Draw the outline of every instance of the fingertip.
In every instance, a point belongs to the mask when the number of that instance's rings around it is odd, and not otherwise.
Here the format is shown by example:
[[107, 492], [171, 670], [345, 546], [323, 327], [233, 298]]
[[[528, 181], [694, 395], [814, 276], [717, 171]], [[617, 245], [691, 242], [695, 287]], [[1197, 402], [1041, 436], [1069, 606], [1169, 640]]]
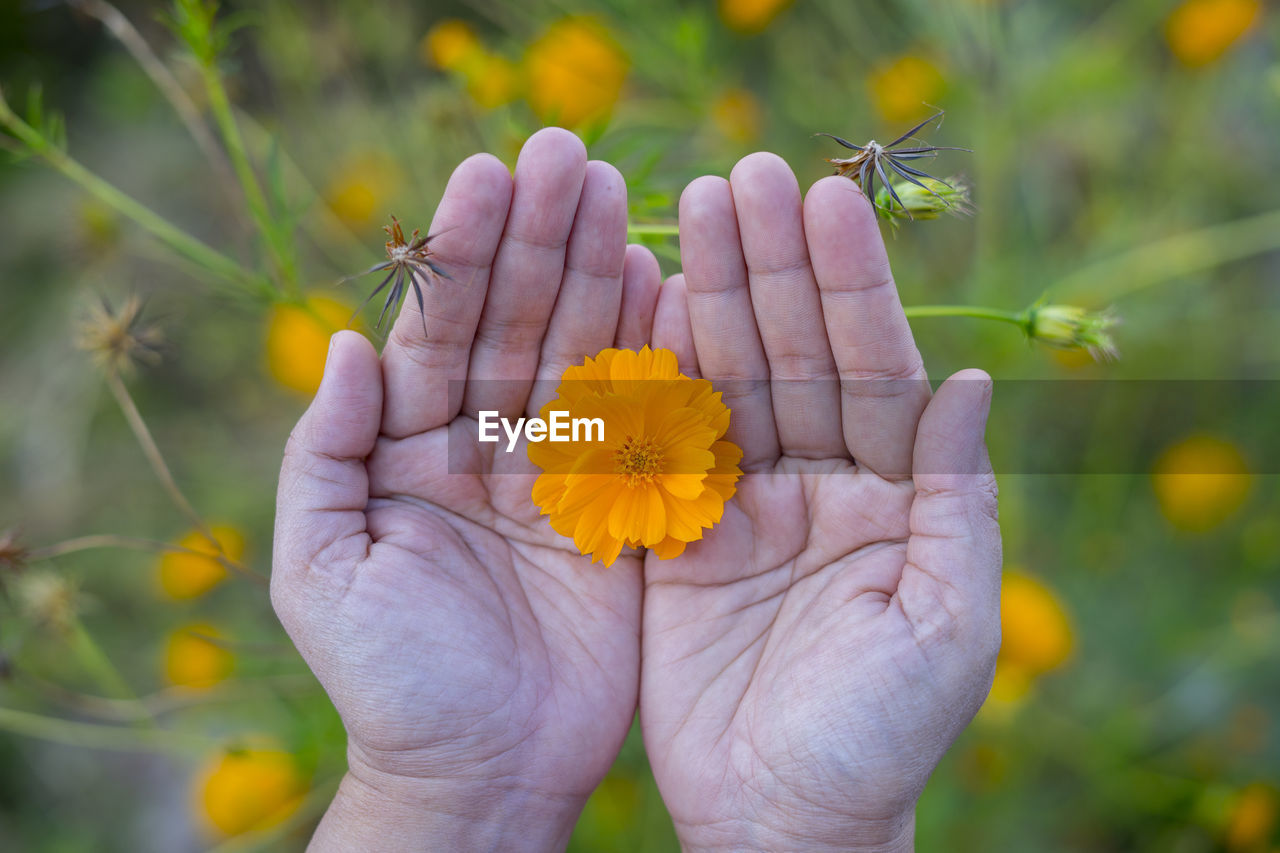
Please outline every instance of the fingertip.
[[563, 128], [557, 127], [547, 127], [536, 132], [527, 139], [517, 159], [517, 171], [520, 171], [520, 164], [538, 161], [538, 168], [554, 171], [585, 171], [588, 157], [585, 144], [577, 135]]
[[711, 217], [723, 213], [726, 207], [732, 211], [732, 198], [729, 180], [719, 176], [702, 176], [690, 182], [681, 194], [678, 209], [681, 226], [689, 225], [696, 227]]
[[775, 181], [779, 178], [788, 177], [795, 181], [795, 174], [785, 160], [771, 151], [757, 151], [736, 162], [728, 175], [730, 181], [736, 188], [740, 184], [747, 186], [764, 181]]

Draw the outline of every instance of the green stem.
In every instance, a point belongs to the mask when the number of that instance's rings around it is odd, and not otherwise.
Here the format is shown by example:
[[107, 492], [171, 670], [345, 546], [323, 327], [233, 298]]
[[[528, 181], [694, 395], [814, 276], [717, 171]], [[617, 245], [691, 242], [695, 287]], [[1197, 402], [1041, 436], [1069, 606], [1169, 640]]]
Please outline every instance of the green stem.
[[926, 305], [922, 306], [908, 306], [903, 309], [907, 318], [954, 317], [967, 317], [1000, 321], [1014, 324], [1026, 330], [1030, 318], [1027, 311], [1015, 311], [977, 306], [951, 305]]
[[0, 730], [77, 747], [114, 750], [129, 752], [144, 751], [164, 753], [203, 753], [217, 744], [202, 737], [163, 729], [141, 729], [64, 720], [9, 708], [0, 707]]
[[1227, 263], [1280, 248], [1280, 209], [1160, 239], [1077, 269], [1050, 286], [1049, 292], [1068, 295], [1076, 299], [1110, 301], [1120, 296]]
[[290, 292], [298, 292], [298, 273], [287, 235], [282, 235], [278, 229], [247, 153], [226, 92], [216, 67], [211, 60], [201, 63], [201, 70], [211, 110], [228, 152], [233, 168], [242, 187], [250, 213], [262, 236], [282, 279]]
[[94, 174], [49, 141], [14, 113], [0, 96], [0, 124], [26, 146], [28, 150], [93, 196], [144, 228], [179, 255], [221, 278], [238, 286], [256, 289], [261, 283], [258, 277], [237, 262], [171, 224], [153, 211]]
[[646, 236], [678, 236], [679, 232], [677, 224], [638, 224], [628, 223], [627, 230], [627, 235], [628, 239], [635, 237]]

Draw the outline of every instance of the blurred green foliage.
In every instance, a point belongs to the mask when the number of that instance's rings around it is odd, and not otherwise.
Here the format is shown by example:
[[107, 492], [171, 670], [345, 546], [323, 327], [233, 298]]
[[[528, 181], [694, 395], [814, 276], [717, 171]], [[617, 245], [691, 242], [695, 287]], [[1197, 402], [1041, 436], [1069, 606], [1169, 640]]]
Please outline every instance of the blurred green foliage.
[[[1274, 379], [1280, 364], [1280, 55], [1280, 19], [1249, 0], [1079, 2], [900, 0], [694, 3], [677, 0], [476, 0], [441, 4], [267, 1], [232, 5], [217, 20], [238, 25], [221, 50], [202, 51], [201, 3], [180, 0], [177, 14], [187, 45], [160, 21], [160, 3], [120, 3], [217, 147], [195, 140], [172, 101], [84, 3], [30, 5], [0, 2], [0, 87], [18, 115], [27, 115], [30, 85], [41, 83], [45, 116], [65, 114], [69, 157], [249, 274], [244, 280], [169, 250], [173, 244], [29, 157], [0, 167], [0, 522], [33, 549], [91, 534], [174, 542], [193, 526], [160, 487], [100, 373], [74, 343], [90, 303], [140, 293], [167, 340], [163, 361], [126, 381], [179, 486], [202, 517], [243, 531], [246, 566], [268, 570], [275, 475], [284, 438], [307, 398], [278, 383], [306, 385], [309, 366], [266, 364], [279, 348], [305, 359], [325, 333], [298, 328], [322, 313], [306, 292], [358, 303], [356, 285], [330, 286], [378, 257], [388, 215], [424, 228], [454, 164], [481, 149], [512, 163], [522, 141], [552, 114], [583, 113], [576, 129], [627, 177], [634, 222], [671, 223], [682, 186], [759, 148], [781, 153], [807, 187], [840, 152], [818, 130], [855, 140], [892, 138], [936, 103], [948, 113], [929, 141], [974, 149], [943, 154], [933, 174], [965, 176], [977, 214], [885, 229], [904, 304], [967, 304], [1017, 312], [1041, 298], [1119, 314], [1120, 362], [1106, 364], [1029, 344], [1015, 326], [978, 319], [918, 318], [913, 327], [933, 377], [978, 364], [997, 377], [992, 455], [1027, 459], [1049, 440], [1040, 425], [1057, 417], [1095, 438], [1079, 463], [1138, 451], [1137, 414], [1122, 405], [1031, 412], [1000, 404], [1000, 380]], [[1006, 561], [1041, 581], [1044, 601], [1009, 602], [999, 692], [939, 767], [918, 809], [920, 850], [1267, 851], [1280, 847], [1280, 499], [1257, 442], [1280, 417], [1273, 400], [1231, 411], [1218, 438], [1239, 445], [1240, 473], [1212, 483], [1165, 473], [1001, 474]], [[33, 851], [192, 850], [224, 843], [200, 827], [191, 780], [221, 745], [263, 735], [291, 753], [315, 792], [280, 828], [218, 849], [300, 849], [344, 765], [342, 726], [274, 619], [263, 587], [233, 572], [205, 595], [176, 601], [161, 593], [153, 552], [100, 547], [10, 566], [0, 545], [0, 849]], [[586, 808], [572, 850], [673, 850], [675, 839], [634, 730], [614, 770]], [[215, 624], [236, 658], [234, 677], [204, 693], [166, 684], [165, 635], [190, 622]], [[570, 68], [539, 67], [537, 46], [570, 14], [586, 14], [605, 47], [555, 35]], [[1063, 661], [1028, 666], [1056, 608]], [[1183, 525], [1187, 505], [1223, 509], [1208, 530]], [[679, 268], [675, 240], [647, 235], [669, 273]], [[583, 70], [621, 87], [552, 89]]]

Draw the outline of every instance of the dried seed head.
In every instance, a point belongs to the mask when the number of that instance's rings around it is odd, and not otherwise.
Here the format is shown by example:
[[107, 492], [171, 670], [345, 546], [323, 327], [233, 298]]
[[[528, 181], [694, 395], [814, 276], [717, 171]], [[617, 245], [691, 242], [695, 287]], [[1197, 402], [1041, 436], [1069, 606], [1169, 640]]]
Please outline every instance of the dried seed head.
[[66, 631], [73, 623], [80, 609], [79, 591], [75, 584], [66, 578], [50, 571], [26, 573], [16, 586], [17, 597], [22, 614], [36, 624], [49, 627], [59, 631]]
[[412, 287], [423, 322], [423, 332], [426, 337], [425, 304], [420, 282], [430, 283], [437, 279], [453, 279], [434, 259], [434, 255], [428, 244], [442, 232], [420, 237], [420, 230], [415, 229], [409, 238], [405, 238], [402, 226], [396, 217], [392, 216], [391, 224], [383, 227], [390, 239], [385, 244], [387, 260], [373, 266], [361, 273], [347, 277], [344, 281], [376, 272], [387, 272], [386, 276], [361, 304], [360, 309], [390, 285], [390, 289], [385, 299], [375, 329], [381, 330], [392, 309], [399, 304], [402, 296]]
[[[840, 137], [827, 133], [818, 133], [832, 139], [842, 146], [857, 153], [847, 158], [826, 158], [827, 162], [835, 166], [835, 174], [847, 177], [856, 182], [875, 204], [891, 212], [895, 202], [910, 220], [912, 213], [898, 192], [899, 183], [890, 183], [890, 175], [894, 175], [907, 184], [932, 192], [926, 181], [933, 182], [938, 180], [909, 164], [915, 161], [935, 157], [942, 150], [957, 150], [968, 151], [969, 149], [919, 144], [902, 147], [905, 142], [912, 140], [915, 134], [927, 125], [943, 116], [943, 112], [939, 111], [910, 129], [890, 143], [884, 144], [871, 140], [863, 145], [856, 145]], [[875, 186], [877, 179], [887, 192], [887, 204], [881, 205]]]
[[1027, 311], [1026, 330], [1030, 338], [1061, 349], [1084, 349], [1098, 361], [1110, 361], [1118, 358], [1118, 349], [1107, 330], [1118, 323], [1118, 319], [1109, 311], [1094, 313], [1078, 306], [1038, 303]]
[[93, 307], [79, 330], [78, 347], [91, 353], [95, 361], [108, 371], [119, 373], [129, 373], [138, 362], [154, 365], [160, 362], [163, 338], [157, 327], [142, 323], [143, 301], [135, 294], [131, 294], [118, 311], [103, 297], [100, 304]]

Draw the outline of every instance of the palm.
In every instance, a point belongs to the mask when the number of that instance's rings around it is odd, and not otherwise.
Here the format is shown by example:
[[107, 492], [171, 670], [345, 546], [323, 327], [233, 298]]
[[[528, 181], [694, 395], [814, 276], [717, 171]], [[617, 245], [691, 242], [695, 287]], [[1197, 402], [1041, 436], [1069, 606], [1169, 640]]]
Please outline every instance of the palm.
[[[644, 659], [644, 715], [651, 760], [678, 823], [698, 825], [728, 821], [746, 812], [745, 803], [766, 779], [776, 805], [795, 814], [809, 810], [813, 779], [845, 780], [827, 789], [821, 801], [835, 812], [890, 816], [918, 792], [920, 764], [931, 767], [955, 733], [947, 722], [964, 686], [930, 680], [930, 659], [920, 645], [920, 627], [905, 616], [909, 594], [898, 594], [904, 573], [908, 514], [914, 491], [844, 464], [789, 460], [773, 472], [745, 477], [739, 496], [714, 539], [677, 560], [648, 565]], [[904, 728], [934, 731], [932, 759], [903, 751], [893, 735]], [[885, 792], [884, 780], [899, 780], [901, 789]], [[834, 709], [841, 709], [841, 725], [832, 725]]]
[[690, 186], [681, 202], [682, 253], [689, 296], [685, 354], [688, 367], [717, 382], [735, 416], [728, 436], [743, 446], [745, 477], [719, 526], [675, 560], [646, 560], [640, 719], [656, 779], [685, 845], [757, 848], [910, 844], [910, 811], [932, 768], [984, 697], [994, 663], [998, 544], [989, 470], [980, 434], [986, 382], [947, 382], [932, 402], [869, 207], [846, 180], [826, 179], [802, 203], [793, 175], [778, 158], [755, 154], [738, 164], [731, 182], [703, 178]]
[[[608, 767], [635, 706], [640, 574], [638, 559], [624, 559], [607, 572], [594, 568], [550, 529], [528, 500], [532, 479], [525, 456], [499, 452], [464, 476], [447, 473], [447, 426], [410, 439], [381, 441], [369, 462], [371, 498], [366, 523], [372, 542], [367, 558], [353, 568], [354, 583], [344, 597], [342, 611], [371, 642], [347, 646], [340, 711], [360, 749], [379, 757], [424, 756], [428, 762], [442, 749], [467, 755], [468, 762], [493, 769], [502, 757], [523, 751], [560, 757], [563, 763], [542, 766], [543, 778], [528, 780], [546, 790], [585, 796]], [[474, 433], [475, 425], [464, 416], [462, 426]]]

